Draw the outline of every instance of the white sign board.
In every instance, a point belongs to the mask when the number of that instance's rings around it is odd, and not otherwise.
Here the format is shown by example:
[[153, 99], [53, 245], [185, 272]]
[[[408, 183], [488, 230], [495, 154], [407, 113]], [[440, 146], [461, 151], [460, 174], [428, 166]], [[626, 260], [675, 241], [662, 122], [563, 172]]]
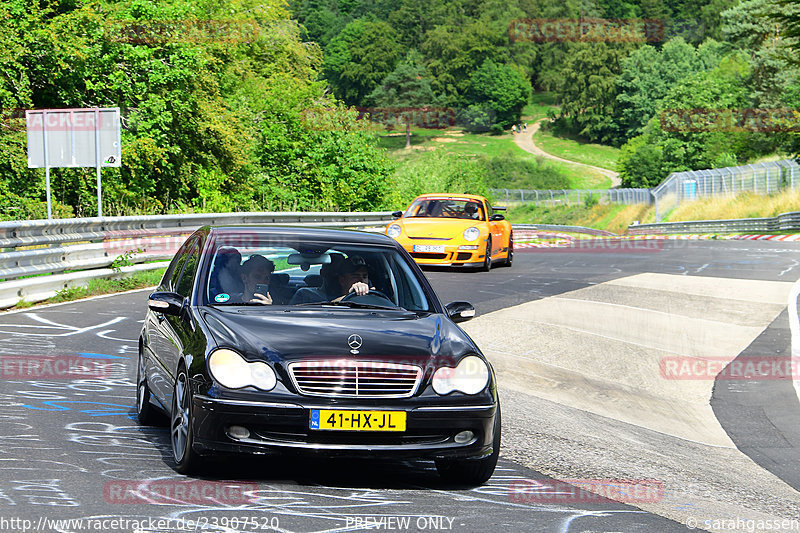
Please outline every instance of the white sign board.
[[60, 167], [95, 167], [97, 171], [97, 216], [103, 216], [103, 197], [100, 173], [101, 167], [118, 167], [122, 158], [122, 144], [120, 140], [119, 107], [72, 109], [32, 109], [25, 112], [25, 119], [28, 129], [28, 168], [44, 168], [45, 182], [47, 186], [47, 218], [54, 217], [50, 201], [50, 169]]
[[121, 158], [120, 121], [119, 108], [101, 108], [97, 109], [73, 109], [27, 110], [26, 115], [29, 168], [88, 167], [119, 167]]

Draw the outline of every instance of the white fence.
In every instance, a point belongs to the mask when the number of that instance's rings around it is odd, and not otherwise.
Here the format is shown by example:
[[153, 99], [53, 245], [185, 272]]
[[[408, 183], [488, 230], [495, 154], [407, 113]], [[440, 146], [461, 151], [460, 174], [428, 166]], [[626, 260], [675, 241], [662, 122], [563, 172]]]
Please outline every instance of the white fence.
[[664, 215], [684, 201], [689, 201], [708, 196], [734, 196], [742, 193], [771, 194], [787, 188], [792, 189], [800, 186], [800, 165], [793, 159], [782, 160], [741, 166], [672, 173], [666, 180], [652, 190], [655, 203], [656, 221], [660, 223]]
[[722, 195], [733, 196], [743, 193], [770, 194], [786, 189], [800, 188], [800, 165], [793, 159], [730, 167], [693, 171], [673, 172], [659, 185], [653, 189], [627, 188], [600, 190], [584, 190], [572, 189], [552, 190], [490, 189], [495, 200], [509, 205], [520, 204], [534, 204], [539, 206], [573, 205], [584, 204], [590, 196], [602, 204], [614, 203], [627, 204], [655, 204], [656, 221], [660, 223], [664, 215], [684, 201], [694, 200], [701, 197]]
[[614, 203], [629, 204], [652, 203], [652, 199], [650, 189], [636, 188], [621, 188], [617, 189], [589, 190], [580, 189], [540, 190], [508, 189], [489, 189], [495, 201], [503, 202], [507, 205], [520, 204], [534, 204], [538, 206], [576, 205], [587, 203], [587, 198], [602, 204]]

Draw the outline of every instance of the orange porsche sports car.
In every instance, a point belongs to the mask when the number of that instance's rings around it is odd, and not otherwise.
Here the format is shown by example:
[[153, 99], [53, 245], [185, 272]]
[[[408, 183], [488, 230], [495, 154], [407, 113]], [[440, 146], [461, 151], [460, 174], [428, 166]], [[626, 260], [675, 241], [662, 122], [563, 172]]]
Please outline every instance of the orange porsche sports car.
[[513, 238], [511, 225], [500, 212], [506, 207], [492, 207], [486, 198], [477, 195], [443, 194], [425, 194], [416, 198], [404, 212], [399, 211], [392, 214], [397, 219], [386, 226], [385, 234], [393, 238], [407, 250], [417, 263], [425, 265], [479, 267], [486, 271], [490, 270], [494, 261], [510, 266], [513, 260]]

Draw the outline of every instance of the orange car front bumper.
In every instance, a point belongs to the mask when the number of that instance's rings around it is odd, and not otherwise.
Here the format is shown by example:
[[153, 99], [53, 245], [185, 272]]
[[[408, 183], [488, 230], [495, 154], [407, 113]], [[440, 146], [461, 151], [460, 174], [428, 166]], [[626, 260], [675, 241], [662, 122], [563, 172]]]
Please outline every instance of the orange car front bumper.
[[[479, 267], [483, 265], [485, 258], [485, 245], [479, 246], [474, 250], [463, 249], [465, 245], [444, 245], [433, 243], [428, 243], [423, 241], [423, 243], [417, 243], [399, 242], [409, 253], [413, 257], [417, 263], [421, 265]], [[444, 249], [433, 251], [425, 248], [429, 246], [437, 246]]]

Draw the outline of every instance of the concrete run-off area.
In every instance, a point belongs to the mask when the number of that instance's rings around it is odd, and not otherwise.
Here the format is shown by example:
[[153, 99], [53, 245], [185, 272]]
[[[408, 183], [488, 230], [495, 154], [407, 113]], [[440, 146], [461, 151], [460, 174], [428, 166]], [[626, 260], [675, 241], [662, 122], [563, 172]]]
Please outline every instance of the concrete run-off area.
[[[515, 391], [514, 410], [523, 412], [512, 423], [521, 425], [528, 438], [505, 442], [510, 455], [524, 463], [528, 462], [554, 478], [586, 477], [663, 480], [666, 497], [655, 503], [643, 503], [638, 507], [702, 529], [715, 530], [707, 518], [735, 520], [738, 516], [765, 520], [797, 518], [796, 491], [738, 450], [716, 418], [710, 404], [716, 373], [691, 376], [669, 373], [682, 366], [664, 366], [678, 362], [726, 365], [740, 355], [785, 308], [793, 283], [786, 282], [644, 273], [616, 279], [492, 312], [463, 325], [495, 365], [502, 388]], [[559, 453], [542, 457], [530, 445], [552, 431], [574, 446], [559, 447]], [[542, 412], [553, 410], [553, 423], [542, 426]], [[537, 411], [536, 424], [520, 423], [531, 416], [526, 409]], [[761, 498], [746, 497], [761, 492]]]

